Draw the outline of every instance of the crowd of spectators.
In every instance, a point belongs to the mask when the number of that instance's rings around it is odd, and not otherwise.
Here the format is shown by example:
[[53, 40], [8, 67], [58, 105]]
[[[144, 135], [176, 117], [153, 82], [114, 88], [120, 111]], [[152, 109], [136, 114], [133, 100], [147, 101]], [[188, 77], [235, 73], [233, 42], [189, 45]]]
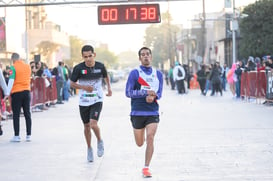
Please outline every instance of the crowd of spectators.
[[[247, 72], [255, 71], [256, 72], [265, 71], [265, 72], [273, 69], [273, 56], [265, 56], [261, 58], [257, 57], [249, 56], [247, 59], [239, 60], [230, 67], [228, 67], [226, 63], [220, 66], [220, 62], [216, 62], [212, 64], [201, 64], [199, 69], [196, 73], [197, 78], [196, 81], [198, 82], [201, 93], [201, 95], [206, 96], [209, 90], [211, 91], [210, 96], [218, 95], [222, 96], [224, 92], [228, 90], [232, 92], [233, 99], [237, 100], [246, 99], [241, 93], [241, 85], [242, 73]], [[176, 77], [179, 75], [176, 75], [178, 71], [176, 71], [177, 67], [183, 67], [176, 63], [175, 66], [171, 66], [169, 70], [165, 75], [165, 79], [168, 85], [170, 84], [172, 90], [178, 90], [178, 93], [181, 93], [179, 84], [180, 84]], [[184, 87], [182, 90], [182, 93], [186, 93], [190, 87], [190, 81], [195, 77], [191, 75], [189, 69], [184, 67], [184, 71], [182, 71], [184, 75], [183, 80], [186, 84], [188, 88], [186, 92]], [[266, 100], [263, 104], [272, 105], [271, 101]]]
[[[44, 78], [46, 87], [51, 87], [52, 85], [52, 81], [53, 75], [56, 80], [57, 84], [57, 93], [58, 97], [57, 101], [34, 106], [32, 109], [33, 112], [47, 110], [52, 106], [55, 106], [55, 104], [65, 104], [63, 103], [69, 101], [69, 97], [75, 95], [76, 91], [72, 88], [70, 88], [70, 78], [71, 72], [72, 70], [66, 65], [62, 61], [58, 62], [58, 66], [55, 67], [51, 69], [49, 68], [48, 67], [46, 63], [39, 61], [31, 61], [30, 64], [32, 72], [32, 78], [34, 81], [37, 77]], [[7, 119], [7, 118], [12, 116], [12, 112], [10, 107], [10, 103], [9, 101], [3, 102], [2, 98], [1, 100], [1, 104], [2, 119]], [[7, 65], [4, 69], [0, 64], [6, 83], [8, 84], [9, 77], [10, 73], [10, 67], [8, 66]]]

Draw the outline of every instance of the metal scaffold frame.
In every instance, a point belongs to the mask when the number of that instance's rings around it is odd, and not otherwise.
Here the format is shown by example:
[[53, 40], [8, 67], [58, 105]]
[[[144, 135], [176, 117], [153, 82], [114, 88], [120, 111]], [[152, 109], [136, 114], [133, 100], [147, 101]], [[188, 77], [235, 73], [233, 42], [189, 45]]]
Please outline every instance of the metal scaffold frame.
[[76, 4], [93, 4], [112, 3], [136, 3], [153, 2], [157, 2], [176, 1], [201, 1], [199, 0], [84, 0], [80, 1], [72, 0], [42, 0], [35, 2], [27, 2], [27, 0], [0, 0], [0, 7], [11, 7], [30, 6], [38, 6], [57, 5]]

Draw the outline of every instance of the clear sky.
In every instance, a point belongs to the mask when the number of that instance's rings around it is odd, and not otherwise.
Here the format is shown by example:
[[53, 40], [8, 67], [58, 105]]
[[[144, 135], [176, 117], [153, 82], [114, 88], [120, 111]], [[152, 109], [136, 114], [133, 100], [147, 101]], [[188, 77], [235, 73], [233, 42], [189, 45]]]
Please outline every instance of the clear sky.
[[[73, 5], [51, 6], [47, 6], [46, 9], [48, 17], [48, 20], [61, 25], [63, 31], [64, 31], [71, 35], [75, 35], [80, 38], [101, 43], [105, 43], [109, 45], [109, 50], [117, 54], [123, 51], [129, 50], [136, 51], [142, 46], [144, 36], [146, 27], [151, 24], [141, 24], [119, 25], [98, 25], [97, 18], [97, 5], [91, 4], [85, 4], [83, 5]], [[161, 13], [166, 12], [168, 8], [174, 20], [173, 23], [176, 24], [183, 24], [184, 27], [189, 25], [189, 20], [193, 18], [193, 15], [197, 14], [202, 12], [202, 0], [196, 1], [180, 1], [166, 2], [160, 3], [160, 9]], [[224, 0], [205, 0], [206, 6], [206, 12], [217, 12], [221, 11], [224, 7]], [[255, 0], [236, 0], [235, 5], [236, 7], [249, 4], [255, 2]]]

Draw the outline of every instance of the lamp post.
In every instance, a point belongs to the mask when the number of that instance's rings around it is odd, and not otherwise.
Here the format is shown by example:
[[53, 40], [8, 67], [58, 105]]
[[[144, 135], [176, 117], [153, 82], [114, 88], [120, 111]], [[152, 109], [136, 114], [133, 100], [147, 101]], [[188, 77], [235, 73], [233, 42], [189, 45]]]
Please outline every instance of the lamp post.
[[189, 32], [189, 28], [188, 30], [187, 35], [187, 63], [189, 67], [190, 63], [190, 55], [189, 57], [190, 53], [190, 36], [191, 36]]
[[233, 10], [232, 25], [232, 47], [233, 63], [237, 62], [236, 61], [236, 24], [237, 22], [236, 17], [235, 0], [233, 0]]
[[206, 62], [205, 61], [205, 57], [206, 45], [206, 23], [205, 25], [206, 21], [205, 23], [206, 19], [205, 4], [205, 0], [203, 0], [203, 4], [201, 5], [203, 5], [202, 20], [201, 28], [202, 30], [202, 49], [201, 53], [202, 59], [202, 63]]
[[[28, 21], [30, 21], [28, 15], [28, 8], [26, 5], [25, 10], [25, 38], [24, 36], [25, 40], [25, 53], [26, 63], [29, 63], [28, 50], [29, 52], [28, 48], [29, 44], [28, 41]], [[25, 0], [25, 4], [28, 3], [27, 0]]]

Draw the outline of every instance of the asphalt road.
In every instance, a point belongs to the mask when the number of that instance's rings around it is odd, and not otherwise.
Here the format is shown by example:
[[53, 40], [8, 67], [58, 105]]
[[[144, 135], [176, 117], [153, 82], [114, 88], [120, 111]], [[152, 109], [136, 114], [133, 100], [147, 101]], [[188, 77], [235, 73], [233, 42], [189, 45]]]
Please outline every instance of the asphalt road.
[[[273, 122], [272, 115], [273, 107], [265, 106], [255, 102], [236, 101], [232, 99], [230, 93], [225, 92], [223, 96], [201, 96], [199, 90], [192, 90], [186, 95], [178, 95], [175, 91], [171, 91], [169, 87], [165, 86], [162, 99], [159, 101], [161, 116], [159, 127], [155, 139], [155, 150], [151, 165], [153, 177], [148, 180], [165, 181], [273, 181], [273, 175]], [[113, 84], [113, 97], [105, 97], [103, 109], [99, 123], [105, 145], [105, 155], [99, 159], [96, 155], [93, 163], [88, 163], [86, 159], [86, 145], [83, 134], [83, 127], [79, 116], [77, 96], [70, 98], [69, 102], [57, 106], [46, 111], [32, 113], [33, 125], [32, 142], [25, 142], [25, 127], [24, 118], [21, 116], [21, 130], [20, 134], [22, 141], [18, 143], [8, 142], [13, 135], [12, 120], [3, 121], [4, 135], [0, 137], [0, 180], [7, 181], [58, 181], [63, 180], [70, 181], [136, 181], [147, 180], [141, 177], [141, 170], [144, 164], [144, 155], [145, 147], [138, 148], [135, 144], [131, 124], [129, 119], [130, 101], [124, 94], [125, 81]], [[92, 145], [96, 151], [96, 141], [93, 136]]]

